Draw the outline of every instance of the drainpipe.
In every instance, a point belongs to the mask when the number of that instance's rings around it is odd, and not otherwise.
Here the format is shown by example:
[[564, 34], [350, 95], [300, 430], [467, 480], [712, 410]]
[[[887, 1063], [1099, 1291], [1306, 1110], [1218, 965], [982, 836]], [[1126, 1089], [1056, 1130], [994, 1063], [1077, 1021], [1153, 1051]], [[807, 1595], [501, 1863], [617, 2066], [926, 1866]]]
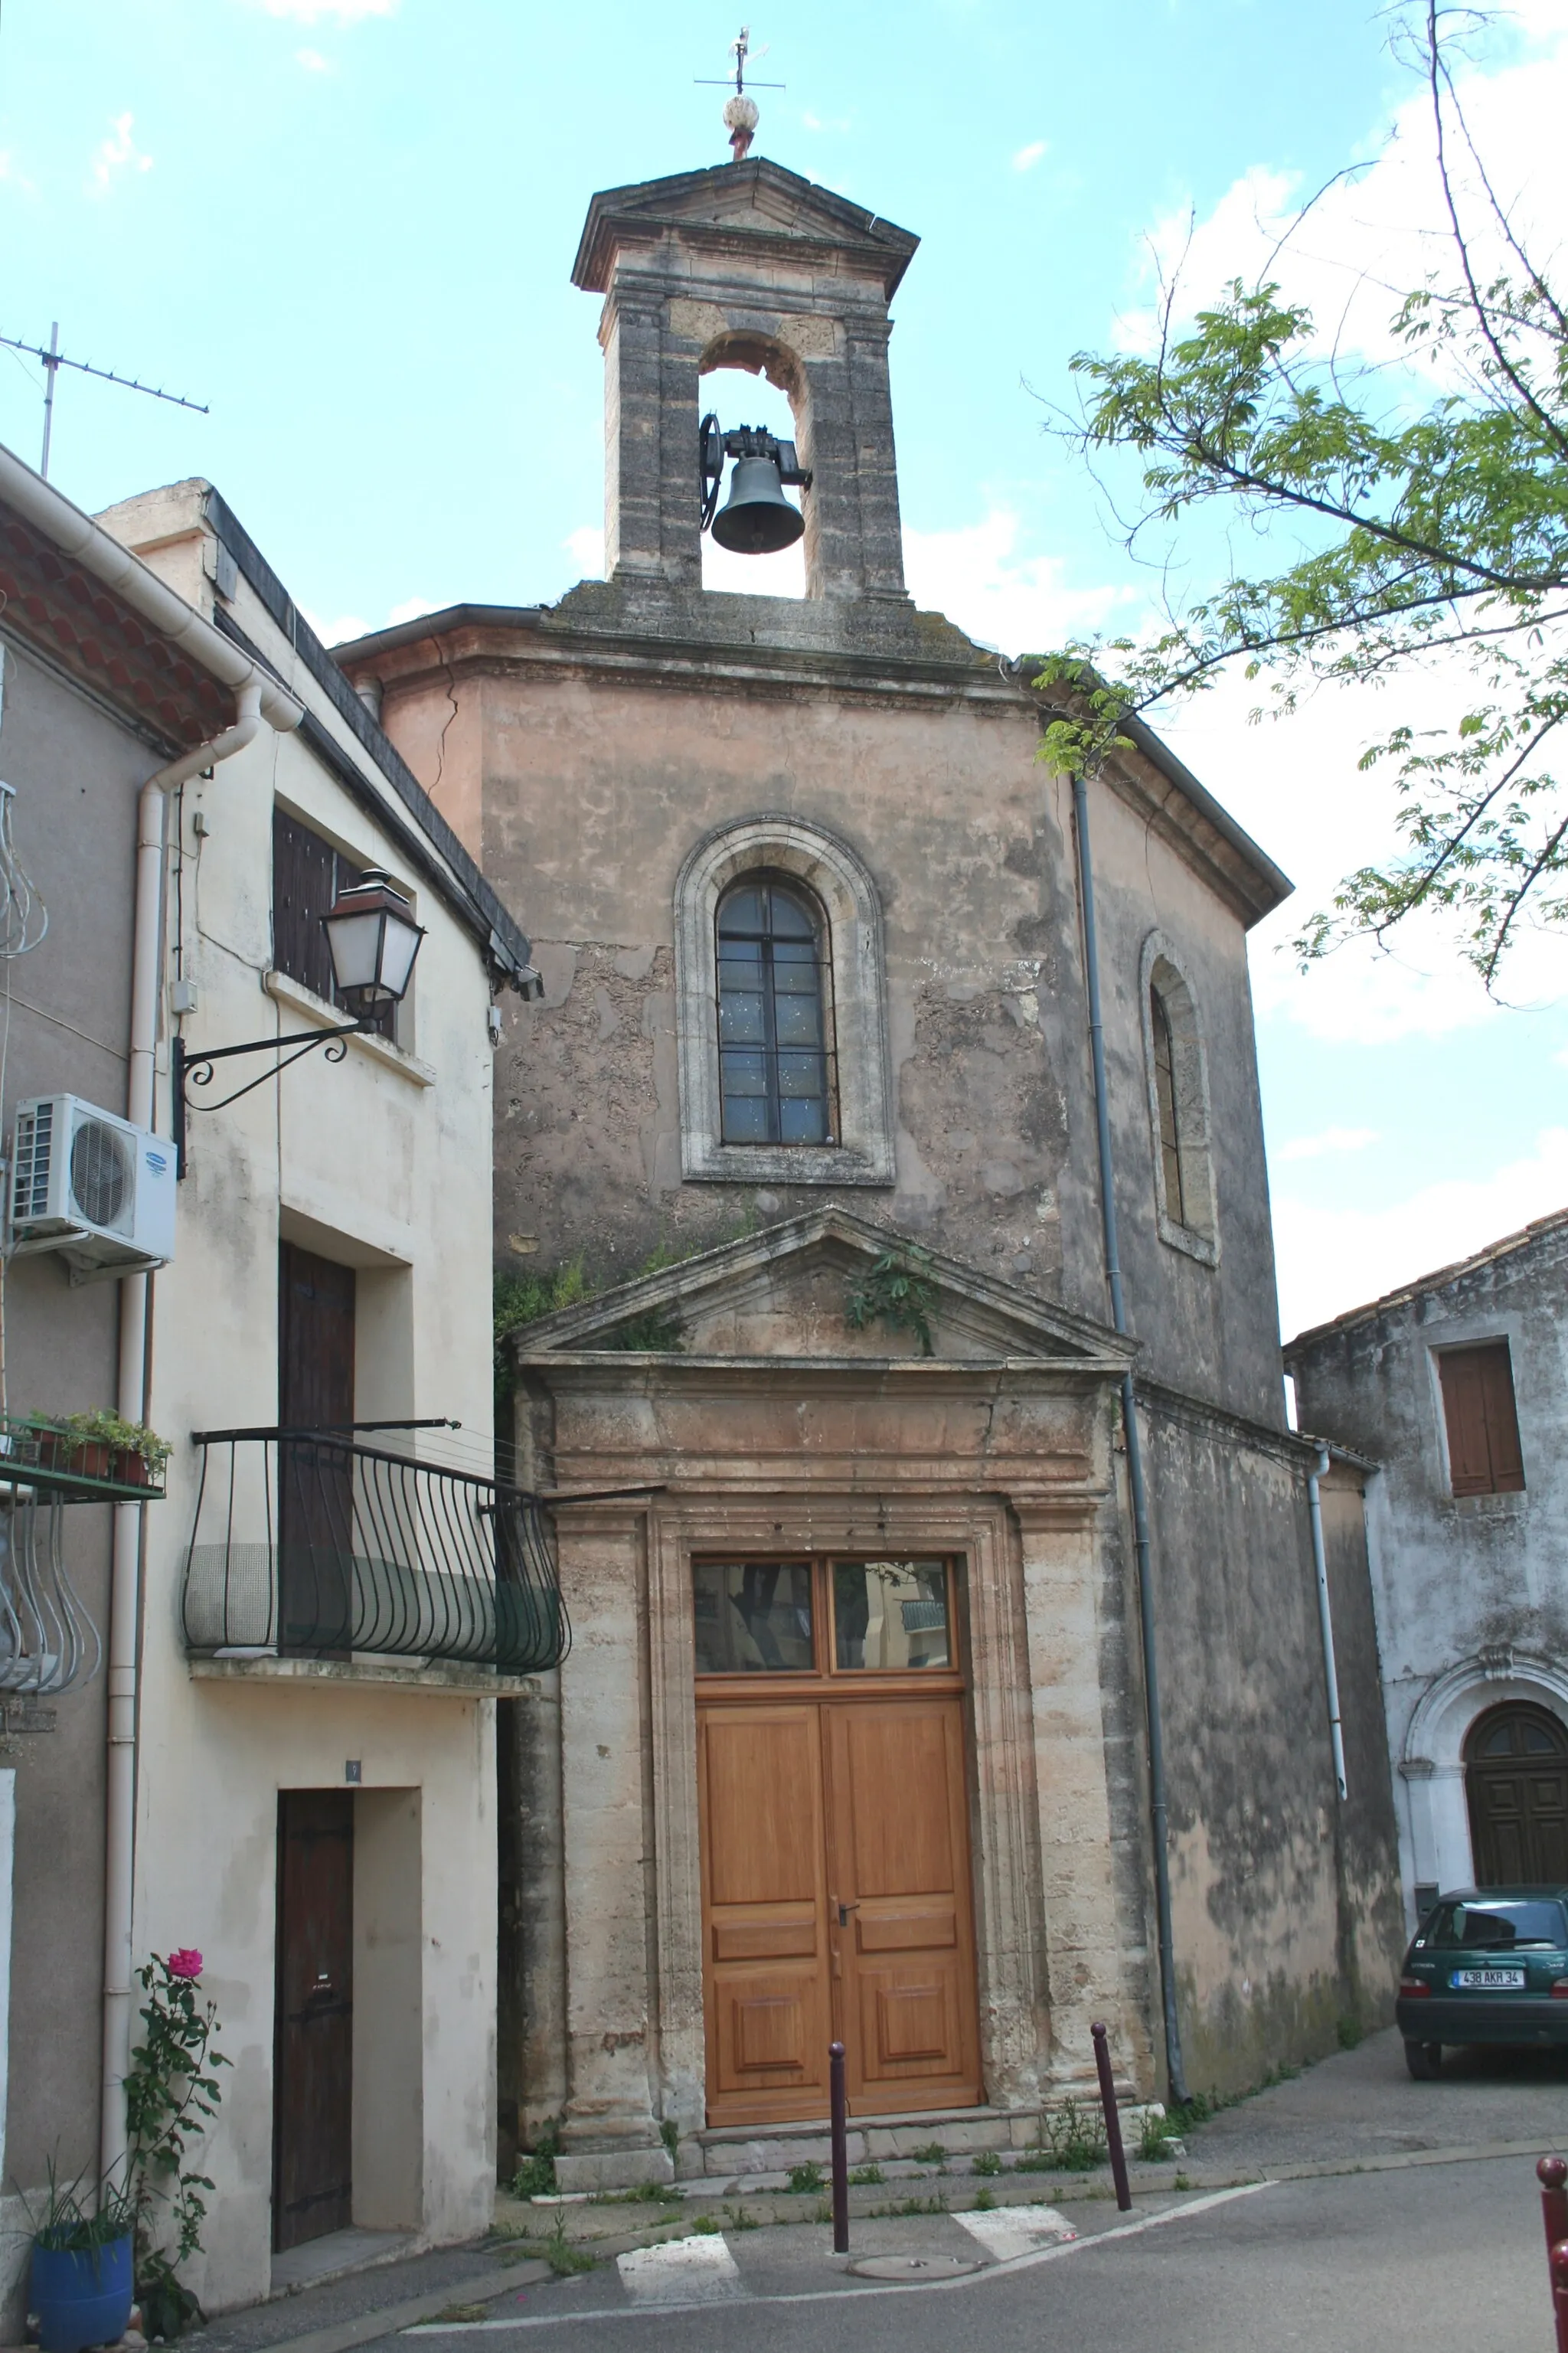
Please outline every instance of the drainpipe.
[[[142, 1505], [121, 1504], [114, 1511], [107, 1674], [108, 1722], [100, 2172], [107, 2179], [126, 2157], [127, 2135], [122, 2088], [131, 2049], [137, 1687]], [[270, 724], [284, 730], [299, 724], [303, 711], [276, 683], [248, 663], [249, 675], [238, 685], [236, 722], [219, 735], [183, 754], [145, 781], [139, 797], [132, 956], [128, 1119], [139, 1128], [153, 1129], [163, 946], [166, 798], [192, 776], [226, 761], [248, 744], [258, 732], [265, 700]], [[123, 1419], [140, 1423], [145, 1417], [147, 1354], [151, 1325], [151, 1277], [142, 1271], [121, 1280], [118, 1410]]]
[[[1122, 1377], [1121, 1399], [1136, 1561], [1148, 1736], [1152, 1830], [1154, 1862], [1158, 1946], [1169, 2085], [1173, 2102], [1182, 2105], [1187, 2097], [1176, 2004], [1168, 1850], [1168, 1820], [1147, 1494], [1133, 1379], [1130, 1369]], [[1081, 773], [1073, 773], [1072, 788], [1083, 932], [1106, 1270], [1114, 1328], [1121, 1335], [1129, 1333], [1120, 1261], [1086, 787]]]
[[1331, 1601], [1321, 1517], [1320, 1482], [1329, 1474], [1331, 1457], [1327, 1446], [1321, 1449], [1315, 1468], [1307, 1477], [1309, 1512], [1317, 1588], [1333, 1766], [1339, 1799], [1343, 1801], [1348, 1795]]

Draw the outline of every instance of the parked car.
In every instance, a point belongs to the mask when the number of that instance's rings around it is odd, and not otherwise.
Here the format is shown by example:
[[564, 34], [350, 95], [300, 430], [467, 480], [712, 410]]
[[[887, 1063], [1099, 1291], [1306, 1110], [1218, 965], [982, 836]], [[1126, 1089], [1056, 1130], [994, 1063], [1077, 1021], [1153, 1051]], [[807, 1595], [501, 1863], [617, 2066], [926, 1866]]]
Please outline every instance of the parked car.
[[1502, 2044], [1568, 2047], [1568, 1886], [1515, 1885], [1479, 1890], [1465, 1889], [1443, 1894], [1423, 1921], [1404, 1961], [1395, 2010], [1410, 2074], [1420, 2081], [1438, 2073], [1443, 2044]]

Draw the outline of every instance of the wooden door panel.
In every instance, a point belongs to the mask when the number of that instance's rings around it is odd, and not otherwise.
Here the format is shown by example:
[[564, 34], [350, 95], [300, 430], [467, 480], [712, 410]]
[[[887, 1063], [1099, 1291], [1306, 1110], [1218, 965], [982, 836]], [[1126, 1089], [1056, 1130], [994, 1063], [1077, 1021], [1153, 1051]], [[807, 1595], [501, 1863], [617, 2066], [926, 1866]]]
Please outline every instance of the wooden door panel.
[[305, 1790], [279, 1794], [274, 2130], [274, 2245], [280, 2251], [351, 2224], [352, 2216], [353, 1894], [353, 1798], [349, 1792]]
[[1518, 1759], [1509, 1763], [1471, 1763], [1468, 1777], [1476, 1881], [1480, 1887], [1568, 1879], [1568, 1766], [1554, 1761], [1537, 1767]]
[[827, 2046], [832, 2037], [826, 1901], [819, 1709], [807, 1704], [710, 1705], [699, 1710], [699, 1768], [705, 1938], [704, 1973], [709, 2116], [712, 2124], [773, 2121], [823, 2114], [827, 2099]]
[[842, 1720], [840, 1758], [834, 1776], [845, 1775], [858, 1801], [849, 1809], [851, 1852], [845, 1857], [858, 1894], [863, 1901], [951, 1892], [956, 1879], [951, 1812], [944, 1792], [950, 1767], [949, 1731], [953, 1702], [865, 1703], [834, 1711]]
[[830, 1702], [824, 1706], [828, 1777], [830, 1903], [843, 1905], [854, 1930], [838, 1934], [850, 2105], [855, 2114], [971, 2103], [980, 2098], [977, 2011], [969, 1876], [962, 1702], [956, 1697]]

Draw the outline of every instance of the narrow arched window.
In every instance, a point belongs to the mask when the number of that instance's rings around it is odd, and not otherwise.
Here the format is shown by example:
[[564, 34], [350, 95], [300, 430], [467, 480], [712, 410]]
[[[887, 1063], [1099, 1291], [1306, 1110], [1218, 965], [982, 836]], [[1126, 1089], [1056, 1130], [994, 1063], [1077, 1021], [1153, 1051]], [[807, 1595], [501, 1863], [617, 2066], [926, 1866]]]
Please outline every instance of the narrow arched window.
[[808, 892], [768, 876], [752, 876], [728, 890], [717, 911], [718, 1005], [722, 1142], [738, 1145], [828, 1145], [833, 1143], [831, 1017], [827, 999], [828, 950], [826, 917]]
[[1182, 1226], [1190, 1223], [1184, 1190], [1183, 1161], [1176, 1080], [1176, 1052], [1169, 1010], [1164, 997], [1157, 984], [1150, 984], [1150, 1015], [1152, 1038], [1155, 1092], [1166, 1215]]

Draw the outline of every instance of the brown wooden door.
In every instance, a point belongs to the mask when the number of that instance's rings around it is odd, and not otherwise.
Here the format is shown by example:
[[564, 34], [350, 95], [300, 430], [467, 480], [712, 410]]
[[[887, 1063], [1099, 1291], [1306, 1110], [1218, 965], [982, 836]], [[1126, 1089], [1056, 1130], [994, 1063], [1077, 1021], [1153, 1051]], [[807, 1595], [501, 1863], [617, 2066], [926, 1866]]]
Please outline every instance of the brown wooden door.
[[700, 1719], [700, 1784], [701, 1801], [710, 2119], [713, 2122], [815, 2116], [825, 2112], [827, 2096], [827, 2046], [832, 2038], [819, 1710], [813, 1704], [743, 1704], [704, 1709]]
[[1467, 1740], [1467, 1785], [1476, 1884], [1483, 1888], [1531, 1883], [1568, 1882], [1568, 1731], [1544, 1709], [1522, 1704], [1498, 1708], [1480, 1719]]
[[824, 1708], [831, 1824], [829, 1896], [835, 1925], [846, 1915], [837, 1953], [850, 2109], [861, 2114], [978, 2102], [980, 2090], [961, 1700], [876, 1698]]
[[[313, 1655], [341, 1654], [352, 1648], [353, 1461], [345, 1436], [333, 1440], [284, 1435], [278, 1442], [279, 1646], [286, 1651]], [[355, 1271], [284, 1241], [279, 1251], [279, 1423], [284, 1431], [347, 1431], [354, 1415]]]
[[967, 1825], [963, 1693], [941, 1599], [942, 1564], [924, 1564], [921, 1585], [889, 1563], [868, 1591], [838, 1566], [837, 1623], [833, 1564], [796, 1568], [737, 1565], [698, 1573], [699, 1747], [709, 2121], [714, 2125], [783, 2122], [826, 2114], [828, 2042], [845, 2042], [850, 2111], [862, 2116], [976, 2104], [982, 2096]]
[[279, 1792], [273, 2169], [273, 2244], [279, 2251], [350, 2225], [352, 2199], [353, 1902], [353, 1819], [352, 1792], [303, 1790]]

